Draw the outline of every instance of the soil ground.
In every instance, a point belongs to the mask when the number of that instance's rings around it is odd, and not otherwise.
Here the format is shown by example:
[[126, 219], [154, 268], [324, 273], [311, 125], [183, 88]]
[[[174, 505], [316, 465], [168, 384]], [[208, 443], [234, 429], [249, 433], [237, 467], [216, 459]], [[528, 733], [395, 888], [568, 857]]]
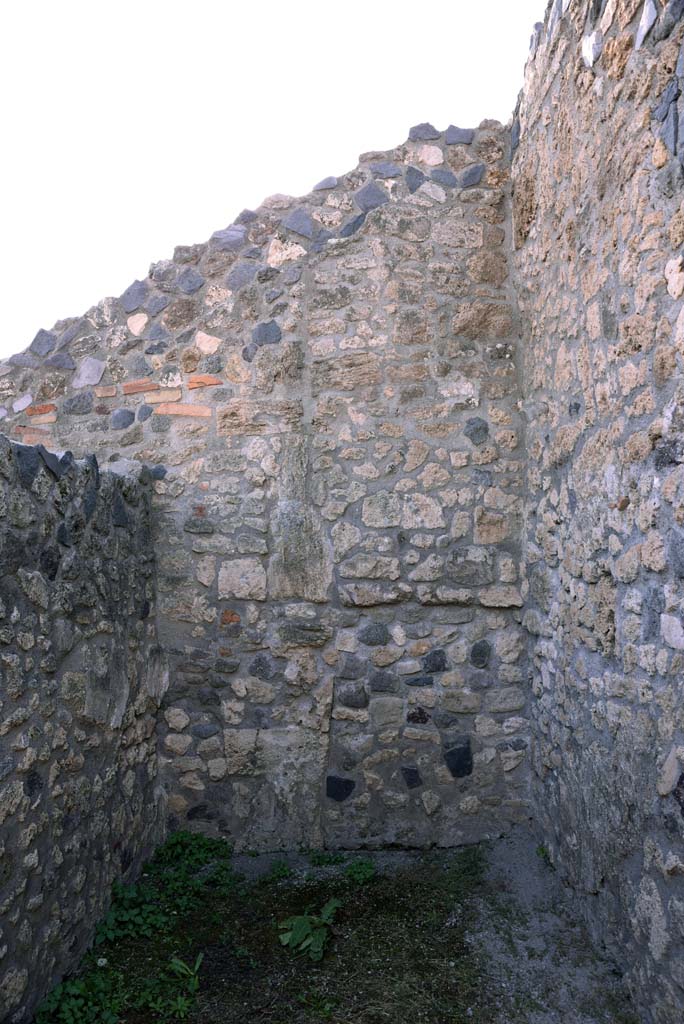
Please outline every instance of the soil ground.
[[[455, 851], [244, 855], [232, 859], [231, 868], [242, 880], [213, 889], [210, 883], [201, 897], [150, 938], [114, 939], [100, 947], [106, 967], [133, 988], [175, 956], [192, 965], [202, 952], [198, 989], [182, 1018], [194, 1024], [377, 1024], [638, 1024], [616, 969], [593, 948], [573, 916], [571, 895], [530, 838], [520, 835], [494, 843]], [[316, 962], [283, 946], [279, 940], [279, 924], [294, 915], [318, 914], [330, 899], [339, 900], [322, 959]], [[149, 1009], [128, 1009], [124, 998], [121, 1010], [110, 1019], [125, 1024], [169, 1024], [179, 1017]], [[61, 1024], [62, 1017], [47, 1015], [41, 1022]], [[197, 872], [211, 877], [211, 864]]]

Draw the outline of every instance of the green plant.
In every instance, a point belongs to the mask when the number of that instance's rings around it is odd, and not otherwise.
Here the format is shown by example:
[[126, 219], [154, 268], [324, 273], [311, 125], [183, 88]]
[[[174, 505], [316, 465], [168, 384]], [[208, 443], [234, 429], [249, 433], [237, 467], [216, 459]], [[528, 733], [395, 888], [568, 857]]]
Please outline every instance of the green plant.
[[321, 961], [329, 937], [330, 927], [337, 911], [342, 905], [340, 901], [334, 898], [326, 903], [317, 916], [307, 913], [293, 916], [279, 923], [278, 927], [281, 933], [279, 937], [281, 944], [289, 948], [291, 952], [304, 954], [314, 961]]
[[283, 859], [273, 860], [270, 870], [266, 879], [273, 881], [289, 879], [294, 873], [293, 869]]
[[39, 1008], [36, 1017], [36, 1024], [118, 1024], [120, 1011], [124, 1008], [125, 1000], [122, 994], [122, 977], [117, 973], [104, 972], [94, 969], [81, 976], [66, 980], [57, 986], [43, 1002]]
[[322, 850], [315, 850], [310, 852], [309, 857], [309, 861], [312, 866], [329, 866], [343, 864], [346, 860], [346, 854], [329, 852]]
[[348, 879], [358, 885], [362, 885], [372, 880], [376, 874], [374, 862], [367, 858], [353, 860], [345, 870], [345, 874]]
[[553, 863], [549, 852], [547, 848], [542, 844], [537, 846], [536, 851], [537, 854], [544, 862], [550, 869], [555, 870], [555, 867]]
[[112, 890], [112, 901], [108, 913], [96, 929], [95, 944], [117, 941], [123, 938], [150, 937], [157, 931], [164, 928], [167, 923], [167, 917], [159, 907], [157, 897], [147, 886], [141, 885], [125, 886], [119, 883], [115, 883]]
[[183, 982], [189, 994], [195, 995], [199, 988], [199, 972], [203, 959], [203, 953], [200, 953], [197, 957], [193, 966], [188, 965], [185, 961], [177, 957], [172, 958], [169, 968], [172, 973]]

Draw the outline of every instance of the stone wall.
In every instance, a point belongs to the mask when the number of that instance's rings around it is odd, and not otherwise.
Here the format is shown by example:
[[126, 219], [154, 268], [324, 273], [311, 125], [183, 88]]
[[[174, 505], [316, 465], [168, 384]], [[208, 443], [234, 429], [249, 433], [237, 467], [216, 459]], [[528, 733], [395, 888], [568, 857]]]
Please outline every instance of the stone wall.
[[521, 141], [513, 160], [515, 260], [524, 344], [524, 412], [527, 422], [528, 491], [525, 549], [525, 623], [532, 637], [535, 800], [540, 828], [558, 866], [581, 894], [588, 922], [624, 965], [645, 1021], [681, 1022], [684, 1009], [684, 426], [682, 417], [684, 185], [684, 105], [683, 2], [656, 5], [652, 0], [556, 0], [536, 30], [514, 133]]
[[25, 1021], [48, 989], [76, 963], [92, 937], [94, 925], [103, 916], [113, 880], [133, 875], [163, 833], [165, 817], [157, 785], [156, 712], [166, 682], [155, 638], [153, 561], [148, 491], [135, 467], [119, 465], [100, 475], [95, 458], [76, 463], [69, 453], [59, 457], [39, 447], [12, 444], [0, 435], [0, 1021]]
[[162, 753], [172, 822], [229, 835], [239, 847], [455, 843], [492, 834], [527, 816], [528, 743], [519, 564], [523, 474], [516, 365], [518, 328], [509, 279], [510, 225], [509, 133], [494, 121], [474, 130], [417, 126], [406, 143], [388, 153], [367, 153], [352, 173], [322, 181], [305, 200], [275, 196], [202, 244], [181, 247], [120, 296], [36, 336], [29, 348], [0, 368], [5, 430], [14, 437], [111, 459], [123, 453], [154, 466], [154, 517], [159, 576], [159, 640], [170, 655], [170, 684], [163, 715]]

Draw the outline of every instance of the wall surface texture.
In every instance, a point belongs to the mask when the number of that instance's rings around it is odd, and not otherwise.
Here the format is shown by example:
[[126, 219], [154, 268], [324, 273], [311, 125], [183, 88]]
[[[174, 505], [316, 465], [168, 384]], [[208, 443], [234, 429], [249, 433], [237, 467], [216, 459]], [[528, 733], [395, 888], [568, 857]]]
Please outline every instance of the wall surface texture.
[[[41, 983], [71, 962], [112, 878], [136, 864], [167, 822], [227, 836], [240, 848], [457, 844], [494, 835], [532, 816], [558, 868], [578, 892], [587, 923], [623, 966], [647, 1024], [676, 1024], [684, 1014], [684, 452], [682, 365], [684, 358], [684, 0], [553, 0], [536, 32], [512, 131], [487, 120], [475, 130], [418, 125], [394, 151], [366, 154], [352, 173], [323, 181], [304, 199], [274, 196], [201, 244], [181, 247], [118, 297], [36, 336], [28, 349], [0, 366], [0, 419], [11, 438], [121, 466], [122, 456], [150, 466], [151, 513], [137, 477], [98, 476], [92, 459], [78, 466], [27, 446], [1, 449], [2, 493], [1, 728], [10, 741], [1, 763], [0, 818], [7, 838], [0, 941], [21, 951], [0, 979], [4, 1000], [23, 999], [29, 950], [37, 948]], [[156, 791], [155, 717], [164, 802]], [[170, 660], [167, 687], [160, 648]]]
[[78, 463], [67, 453], [61, 459], [39, 448], [13, 444], [0, 437], [0, 1020], [25, 1021], [47, 990], [78, 962], [105, 910], [113, 880], [133, 875], [164, 832], [164, 803], [157, 791], [156, 714], [165, 680], [155, 639], [149, 495], [134, 469], [100, 474], [94, 457]]
[[522, 323], [527, 459], [525, 623], [532, 636], [535, 803], [540, 827], [556, 862], [580, 893], [588, 921], [624, 965], [645, 1020], [675, 1023], [684, 1018], [684, 429], [682, 371], [684, 352], [684, 171], [684, 53], [684, 3], [600, 2], [555, 3], [535, 35], [519, 111], [520, 145], [513, 159], [515, 260]]
[[173, 824], [191, 823], [231, 837], [239, 848], [402, 843], [450, 844], [499, 832], [508, 822], [527, 818], [528, 734], [522, 653], [519, 541], [523, 481], [516, 365], [516, 312], [509, 285], [510, 217], [509, 133], [494, 121], [473, 131], [418, 126], [396, 151], [364, 155], [356, 171], [323, 182], [303, 201], [277, 195], [201, 245], [182, 247], [121, 295], [38, 337], [0, 371], [5, 430], [13, 436], [107, 459], [123, 454], [153, 465], [160, 641], [171, 659], [162, 748]]

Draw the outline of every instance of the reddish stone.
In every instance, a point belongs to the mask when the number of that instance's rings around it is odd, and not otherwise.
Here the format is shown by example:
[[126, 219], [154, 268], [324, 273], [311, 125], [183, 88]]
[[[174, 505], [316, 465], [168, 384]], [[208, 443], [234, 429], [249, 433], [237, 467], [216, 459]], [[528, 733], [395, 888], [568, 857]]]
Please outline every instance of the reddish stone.
[[158, 390], [160, 386], [159, 383], [149, 379], [134, 379], [123, 384], [123, 393], [127, 395]]
[[154, 410], [156, 414], [184, 417], [189, 417], [210, 418], [212, 411], [211, 407], [200, 405], [166, 402], [158, 405]]

